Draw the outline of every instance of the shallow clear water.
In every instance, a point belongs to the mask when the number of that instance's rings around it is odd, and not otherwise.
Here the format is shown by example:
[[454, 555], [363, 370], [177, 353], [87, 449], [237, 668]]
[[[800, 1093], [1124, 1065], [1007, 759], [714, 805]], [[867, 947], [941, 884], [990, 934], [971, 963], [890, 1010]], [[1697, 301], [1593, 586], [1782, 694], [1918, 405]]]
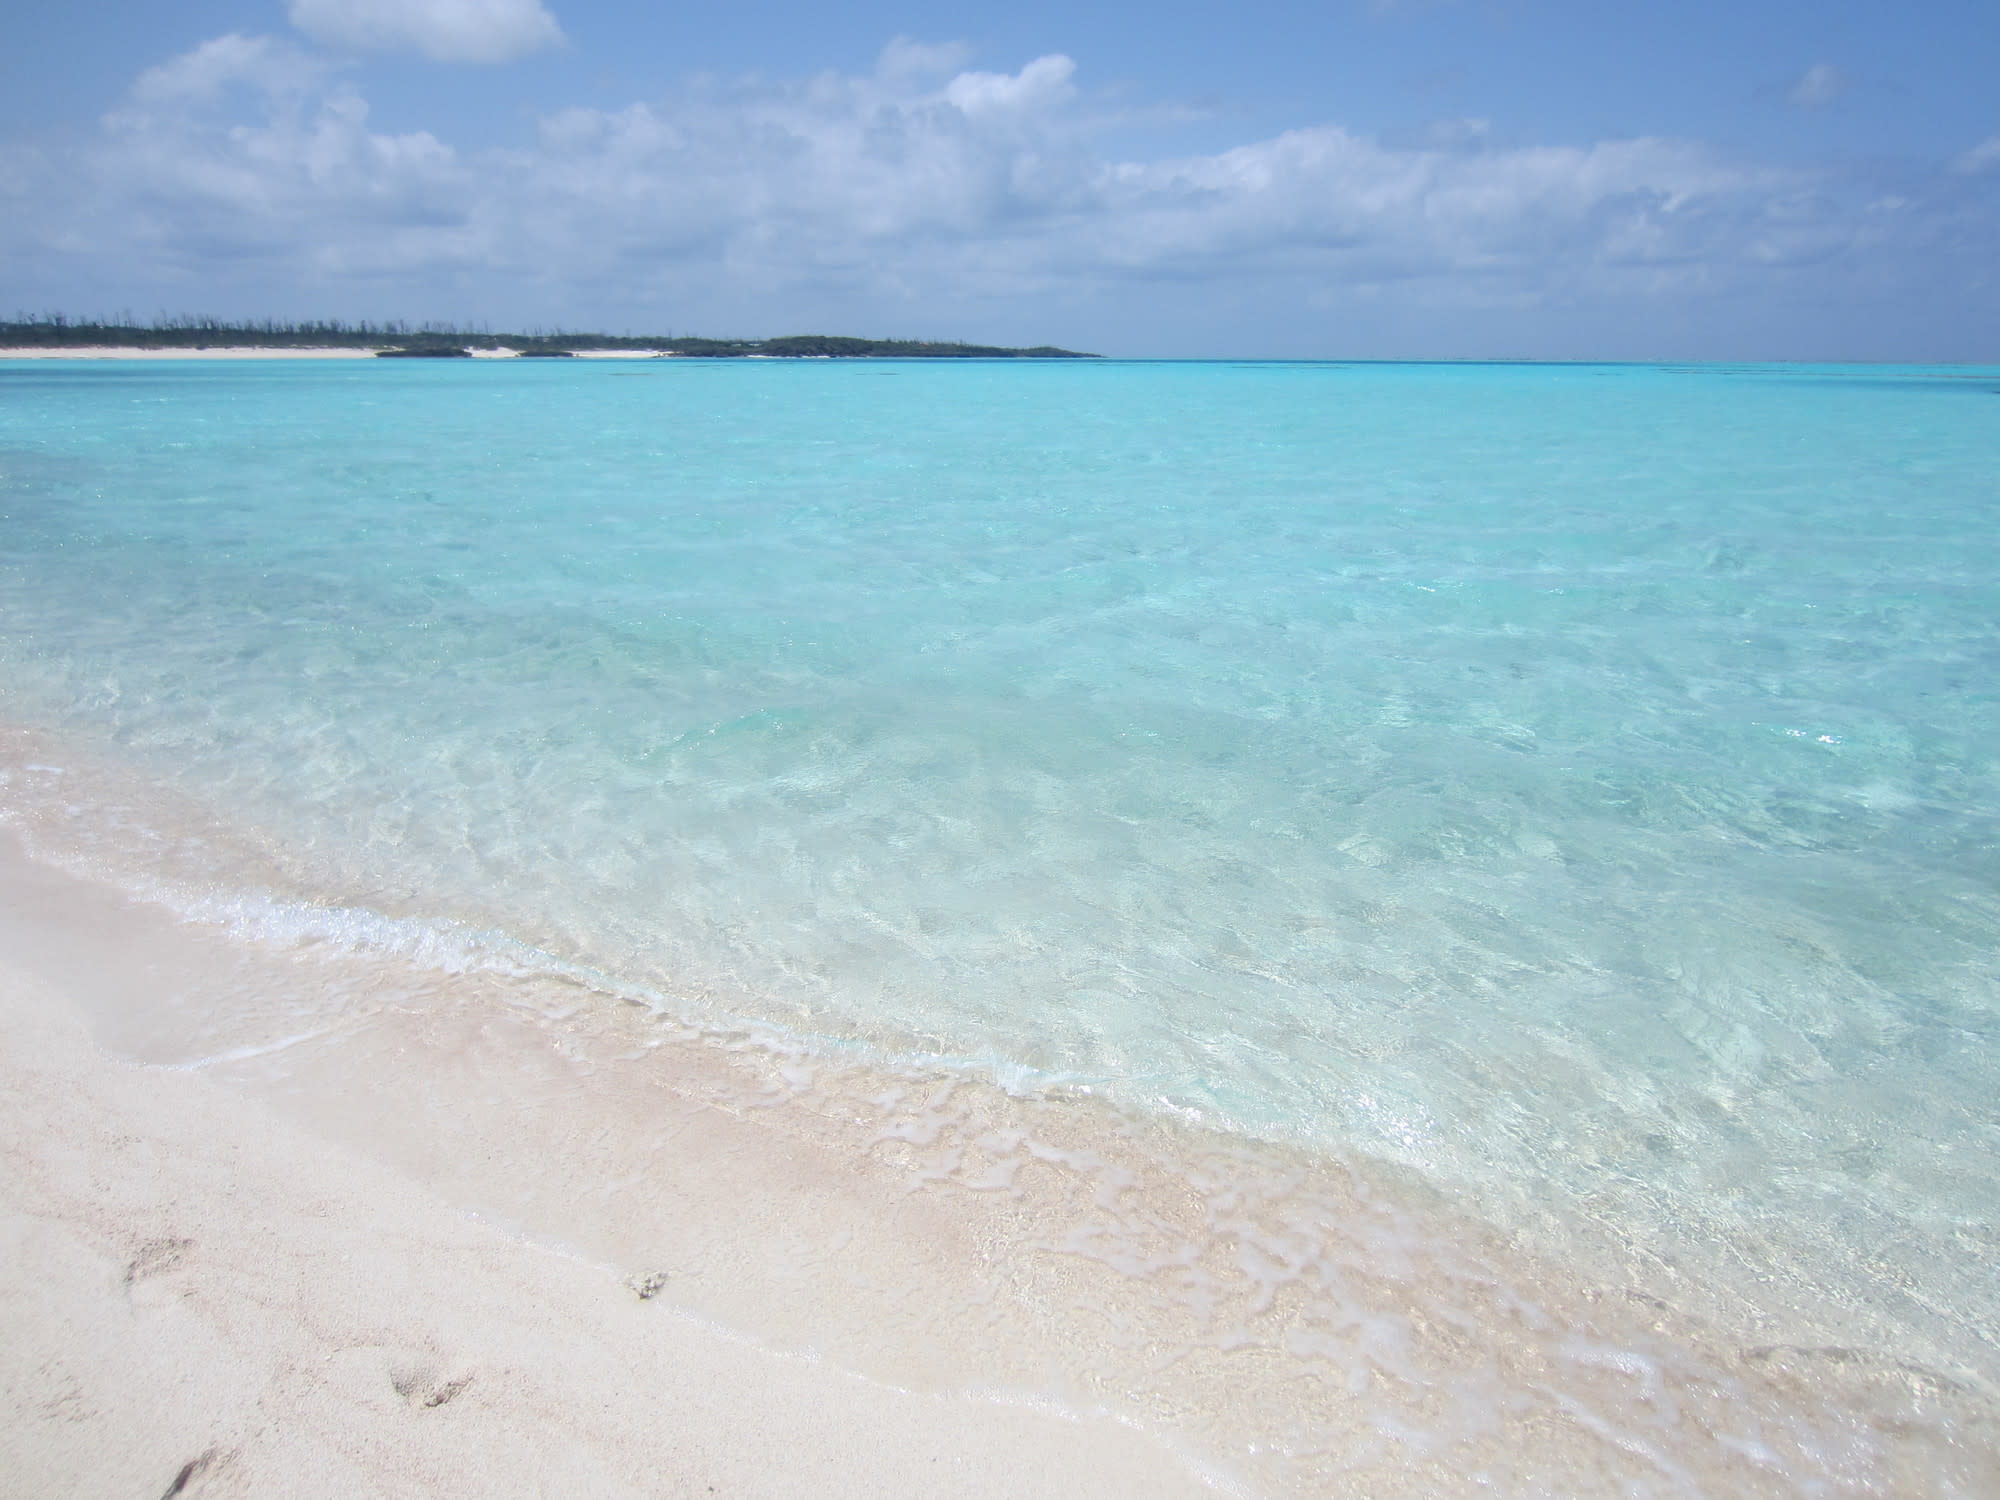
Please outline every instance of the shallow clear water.
[[2000, 1242], [2000, 372], [1960, 368], [583, 362], [0, 366], [0, 682], [7, 717], [114, 750], [274, 840], [292, 874], [344, 910], [499, 934], [690, 1018], [747, 1018], [845, 1052], [976, 1064], [1015, 1085], [1065, 1081], [1223, 1128], [1392, 1160], [1524, 1232], [1570, 1221], [1869, 1301], [1936, 1357], [1991, 1374], [2000, 1307], [1987, 1270]]

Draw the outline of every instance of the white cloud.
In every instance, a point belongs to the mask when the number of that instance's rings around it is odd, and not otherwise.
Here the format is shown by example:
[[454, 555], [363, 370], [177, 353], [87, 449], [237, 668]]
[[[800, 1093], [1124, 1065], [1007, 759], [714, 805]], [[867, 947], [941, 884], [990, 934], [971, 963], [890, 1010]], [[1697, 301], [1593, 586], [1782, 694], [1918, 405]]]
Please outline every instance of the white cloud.
[[1045, 56], [1010, 74], [962, 71], [936, 85], [911, 77], [896, 54], [876, 74], [697, 94], [613, 112], [577, 109], [546, 121], [537, 149], [514, 154], [505, 173], [521, 219], [546, 227], [589, 221], [588, 248], [544, 244], [546, 258], [567, 254], [638, 268], [696, 254], [714, 256], [744, 275], [826, 275], [997, 288], [1133, 273], [1178, 276], [1273, 272], [1349, 282], [1463, 275], [1537, 280], [1646, 264], [1654, 275], [1677, 261], [1732, 253], [1729, 225], [1740, 249], [1756, 209], [1743, 203], [1776, 179], [1727, 164], [1694, 146], [1644, 140], [1580, 147], [1480, 150], [1478, 131], [1444, 145], [1394, 149], [1329, 126], [1302, 130], [1216, 154], [1154, 161], [1110, 159], [1094, 148], [1105, 121], [1076, 87], [1071, 59]]
[[330, 47], [359, 51], [412, 52], [447, 62], [494, 63], [505, 61], [560, 43], [563, 35], [553, 16], [536, 0], [290, 0], [288, 12], [292, 24], [312, 39]]
[[1049, 55], [1035, 60], [1014, 75], [962, 71], [944, 89], [944, 99], [969, 117], [1015, 112], [1052, 111], [1067, 103], [1075, 95], [1071, 82], [1076, 66], [1066, 55]]
[[368, 129], [366, 101], [320, 60], [283, 41], [232, 35], [216, 39], [143, 74], [124, 104], [103, 119], [101, 138], [76, 167], [75, 216], [89, 226], [76, 240], [114, 246], [126, 257], [171, 273], [276, 260], [307, 274], [394, 269], [458, 253], [465, 244], [465, 215], [475, 196], [457, 153], [428, 133], [382, 134]]
[[878, 60], [878, 72], [885, 77], [923, 78], [952, 74], [962, 69], [972, 56], [972, 48], [961, 42], [927, 43], [899, 35], [886, 45]]
[[1823, 108], [1835, 102], [1851, 89], [1852, 81], [1847, 73], [1833, 64], [1821, 61], [1809, 66], [1791, 85], [1787, 92], [1787, 99], [1794, 107], [1809, 109]]
[[297, 94], [320, 85], [329, 72], [323, 63], [295, 47], [272, 38], [230, 34], [209, 41], [141, 74], [131, 90], [131, 104], [141, 109], [166, 111], [215, 101], [231, 84], [248, 84], [267, 95]]
[[1995, 135], [1965, 152], [1955, 159], [1952, 165], [1953, 172], [1963, 175], [1975, 175], [2000, 169], [2000, 135]]
[[[625, 307], [650, 301], [760, 307], [795, 292], [798, 307], [955, 307], [1025, 298], [1159, 295], [1264, 296], [1275, 308], [1367, 299], [1429, 309], [1558, 306], [1588, 297], [1665, 305], [1862, 258], [1926, 222], [1919, 199], [1732, 160], [1698, 144], [1651, 138], [1506, 148], [1469, 126], [1398, 146], [1320, 124], [1211, 153], [1167, 157], [1105, 148], [1135, 138], [1135, 116], [1108, 114], [1063, 55], [1035, 59], [1012, 73], [967, 70], [963, 50], [895, 42], [872, 72], [789, 81], [694, 82], [673, 97], [614, 110], [572, 109], [546, 117], [527, 145], [462, 152], [429, 132], [379, 132], [351, 79], [288, 42], [227, 36], [145, 73], [90, 147], [0, 159], [0, 250], [16, 268], [38, 263], [87, 285], [235, 285], [252, 273], [279, 287], [412, 284], [475, 285]], [[1966, 158], [2000, 163], [1992, 142]]]

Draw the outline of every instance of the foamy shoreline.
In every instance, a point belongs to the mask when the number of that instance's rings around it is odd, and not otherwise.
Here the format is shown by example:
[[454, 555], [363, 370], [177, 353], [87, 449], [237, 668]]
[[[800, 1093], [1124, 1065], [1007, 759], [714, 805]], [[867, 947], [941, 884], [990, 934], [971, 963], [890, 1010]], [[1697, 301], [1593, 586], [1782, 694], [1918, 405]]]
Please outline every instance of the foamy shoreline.
[[[177, 905], [175, 869], [118, 857], [115, 839], [190, 830], [206, 815], [46, 734], [0, 732], [0, 1140], [0, 1226], [19, 1271], [0, 1291], [0, 1383], [28, 1419], [0, 1435], [0, 1453], [33, 1493], [143, 1493], [196, 1463], [211, 1494], [496, 1493], [531, 1479], [553, 1494], [738, 1494], [1430, 1496], [1476, 1479], [1492, 1493], [1984, 1494], [1999, 1476], [1988, 1393], [1884, 1345], [1839, 1344], [1798, 1314], [1702, 1312], [1702, 1270], [1643, 1263], [1590, 1275], [1524, 1252], [1433, 1193], [1368, 1169], [1131, 1119], [1088, 1098], [1019, 1098], [977, 1080], [827, 1063], [771, 1037], [701, 1031], [552, 973], [404, 940], [396, 920], [286, 893], [281, 874], [233, 855], [236, 888]], [[236, 835], [199, 822], [210, 852]]]
[[[734, 1335], [676, 1306], [647, 1280], [479, 1220], [403, 1170], [316, 1135], [194, 1066], [143, 1066], [105, 1053], [85, 1020], [92, 1006], [138, 1003], [125, 962], [147, 947], [146, 917], [23, 860], [8, 839], [0, 850], [0, 924], [9, 940], [0, 973], [0, 1209], [0, 1384], [10, 1416], [0, 1429], [7, 1492], [25, 1495], [456, 1496], [525, 1492], [578, 1495], [1075, 1496], [1214, 1494], [1155, 1440], [1120, 1423], [975, 1396], [909, 1391]], [[101, 946], [107, 962], [90, 973], [73, 967], [78, 942]]]

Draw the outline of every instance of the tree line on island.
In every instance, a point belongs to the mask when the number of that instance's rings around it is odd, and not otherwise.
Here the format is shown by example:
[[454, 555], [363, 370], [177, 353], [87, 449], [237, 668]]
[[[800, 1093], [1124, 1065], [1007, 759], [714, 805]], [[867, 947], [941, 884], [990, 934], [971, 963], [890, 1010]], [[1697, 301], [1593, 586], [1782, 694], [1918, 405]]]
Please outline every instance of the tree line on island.
[[412, 325], [402, 321], [229, 321], [205, 317], [165, 317], [141, 324], [128, 315], [116, 320], [78, 319], [52, 314], [0, 322], [0, 347], [31, 348], [121, 347], [201, 351], [212, 348], [367, 348], [384, 357], [471, 357], [473, 350], [511, 350], [525, 357], [565, 357], [597, 351], [661, 352], [683, 357], [900, 358], [1092, 358], [1096, 356], [1049, 346], [1014, 348], [922, 340], [799, 335], [762, 339], [721, 339], [685, 336], [640, 336], [539, 329], [530, 333], [501, 333], [434, 322]]

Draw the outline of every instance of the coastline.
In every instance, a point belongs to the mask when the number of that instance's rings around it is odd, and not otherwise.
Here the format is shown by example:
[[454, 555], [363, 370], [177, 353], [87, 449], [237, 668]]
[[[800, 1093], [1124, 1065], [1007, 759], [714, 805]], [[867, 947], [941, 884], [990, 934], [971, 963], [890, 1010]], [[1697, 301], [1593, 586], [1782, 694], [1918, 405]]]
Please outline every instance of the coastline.
[[[0, 1285], [0, 1384], [12, 1415], [0, 1432], [11, 1493], [344, 1496], [539, 1492], [604, 1495], [1056, 1496], [1076, 1494], [1214, 1495], [1156, 1442], [1126, 1425], [993, 1399], [897, 1389], [798, 1353], [765, 1348], [634, 1289], [615, 1269], [480, 1222], [406, 1175], [311, 1134], [196, 1069], [137, 1065], [108, 1056], [91, 1041], [72, 995], [12, 961], [0, 967], [0, 1233], [11, 1272]], [[66, 900], [9, 852], [0, 861], [7, 908], [54, 924], [101, 918]], [[92, 925], [91, 936], [117, 945], [123, 934]]]
[[76, 347], [32, 347], [0, 348], [0, 359], [11, 360], [45, 359], [64, 360], [152, 360], [359, 359], [374, 357], [374, 350], [366, 348], [287, 348], [231, 347], [200, 349], [154, 348], [116, 346], [80, 346]]
[[[1089, 1494], [1424, 1495], [1480, 1475], [1500, 1492], [1606, 1493], [1651, 1482], [1737, 1494], [1978, 1494], [2000, 1474], [1989, 1394], [1888, 1348], [1836, 1347], [1800, 1316], [1703, 1308], [1698, 1267], [1583, 1271], [1548, 1261], [1392, 1174], [1124, 1117], [1088, 1096], [1018, 1097], [982, 1080], [827, 1062], [768, 1036], [699, 1030], [557, 974], [342, 936], [338, 910], [307, 904], [322, 926], [285, 928], [270, 906], [179, 907], [120, 883], [88, 824], [126, 827], [146, 789], [44, 734], [6, 735], [4, 874], [11, 1121], [5, 1218], [32, 1274], [13, 1289], [7, 1379], [32, 1412], [17, 1472], [63, 1474], [96, 1453], [152, 1480], [212, 1450], [246, 1466], [336, 1466], [388, 1442], [398, 1456], [386, 1484], [425, 1494], [423, 1474], [481, 1472], [499, 1485], [539, 1471], [519, 1443], [536, 1442], [609, 1473], [680, 1474], [691, 1440], [659, 1415], [656, 1380], [716, 1397], [681, 1408], [736, 1463], [722, 1492], [918, 1494], [935, 1467], [893, 1468], [893, 1449], [959, 1463], [948, 1493]], [[132, 1392], [167, 1377], [207, 1391], [181, 1425], [138, 1417]], [[262, 1411], [316, 1414], [305, 1451], [257, 1426]], [[900, 1411], [922, 1438], [850, 1449]], [[150, 802], [146, 827], [199, 816]], [[404, 1329], [384, 1300], [440, 1320]]]
[[[0, 360], [54, 359], [59, 360], [226, 360], [371, 359], [377, 356], [377, 349], [360, 347], [268, 347], [150, 348], [124, 346], [84, 347], [30, 347], [0, 348]], [[575, 352], [571, 357], [595, 359], [646, 359], [672, 356], [663, 350], [594, 350]], [[515, 350], [472, 350], [472, 358], [507, 359], [522, 357]]]

